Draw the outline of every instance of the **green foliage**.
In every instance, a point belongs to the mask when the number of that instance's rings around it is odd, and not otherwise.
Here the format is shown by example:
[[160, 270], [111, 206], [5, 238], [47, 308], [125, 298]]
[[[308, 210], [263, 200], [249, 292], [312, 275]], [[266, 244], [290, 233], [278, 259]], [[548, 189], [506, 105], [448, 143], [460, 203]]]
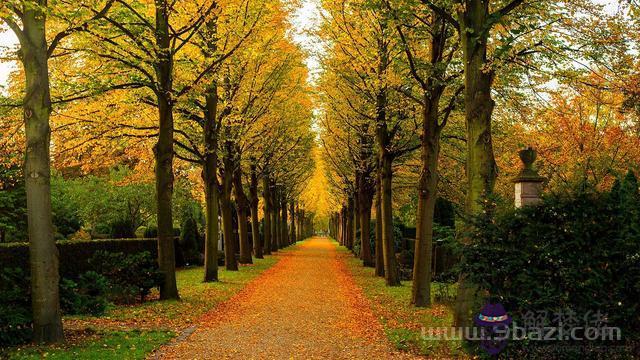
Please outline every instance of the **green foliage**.
[[434, 217], [434, 222], [440, 226], [453, 227], [455, 226], [455, 209], [454, 204], [450, 201], [446, 199], [442, 198], [437, 198], [435, 206]]
[[93, 271], [89, 271], [79, 276], [77, 283], [72, 280], [66, 279], [62, 279], [60, 285], [61, 307], [64, 313], [74, 315], [91, 315], [98, 316], [104, 313], [108, 304], [106, 294], [108, 287], [108, 280], [103, 276]]
[[638, 337], [640, 326], [640, 305], [637, 300], [640, 296], [640, 202], [636, 177], [630, 174], [608, 193], [600, 193], [585, 187], [570, 194], [550, 196], [540, 204], [493, 215], [494, 209], [487, 208], [485, 214], [474, 221], [473, 243], [463, 249], [465, 261], [462, 268], [478, 286], [489, 294], [490, 300], [500, 302], [516, 320], [528, 311], [564, 311], [570, 309], [580, 316], [598, 311], [608, 315], [608, 325], [621, 327], [624, 338], [631, 339]]
[[22, 173], [17, 165], [6, 165], [0, 162], [0, 242], [20, 240], [27, 239], [27, 226], [26, 219], [27, 215], [25, 187], [21, 180]]
[[143, 302], [150, 292], [151, 288], [156, 288], [160, 286], [162, 280], [162, 276], [158, 269], [156, 260], [147, 252], [126, 255], [123, 253], [117, 253], [102, 251], [97, 251], [89, 261], [94, 270], [99, 274], [108, 279], [108, 289], [107, 293], [109, 298], [116, 303], [132, 303], [136, 301]]
[[134, 225], [130, 219], [123, 218], [121, 219], [117, 219], [111, 222], [109, 229], [109, 234], [111, 238], [118, 239], [135, 238], [135, 230]]
[[201, 262], [201, 253], [204, 246], [202, 242], [201, 237], [198, 231], [198, 225], [195, 219], [191, 216], [187, 216], [183, 221], [181, 227], [180, 239], [179, 243], [185, 258], [186, 263], [193, 264], [197, 264]]
[[21, 269], [8, 268], [4, 268], [0, 270], [0, 346], [21, 344], [30, 340], [32, 336], [30, 290], [28, 278]]
[[[88, 271], [94, 270], [88, 261], [96, 252], [100, 251], [115, 252], [119, 252], [127, 254], [134, 254], [142, 252], [147, 252], [156, 258], [157, 250], [157, 240], [128, 239], [110, 240], [87, 240], [59, 241], [56, 243], [59, 253], [59, 271], [62, 278], [76, 279], [78, 275]], [[20, 268], [28, 275], [30, 270], [29, 263], [29, 248], [28, 243], [10, 243], [8, 244], [0, 244], [0, 263], [3, 267], [16, 268]]]
[[21, 348], [8, 353], [8, 358], [18, 360], [43, 359], [41, 358], [62, 360], [71, 359], [92, 359], [109, 360], [132, 359], [145, 359], [150, 352], [167, 342], [175, 336], [172, 332], [162, 331], [141, 331], [136, 330], [127, 332], [111, 332], [104, 334], [100, 334], [99, 339], [93, 339], [77, 344], [71, 346], [63, 347], [57, 346], [53, 347], [43, 346]]
[[[455, 208], [452, 202], [444, 198], [438, 197], [436, 200], [434, 216], [434, 222], [443, 226], [455, 226]], [[418, 198], [417, 193], [411, 193], [408, 202], [401, 206], [398, 212], [398, 219], [405, 227], [417, 227], [416, 216], [418, 208]]]
[[81, 202], [70, 197], [69, 195], [73, 188], [73, 183], [65, 181], [60, 177], [54, 177], [52, 180], [51, 193], [52, 191], [52, 201], [53, 221], [57, 239], [62, 240], [77, 232], [83, 226], [83, 221], [80, 216]]
[[144, 229], [144, 238], [150, 239], [153, 238], [157, 238], [158, 234], [158, 230], [156, 226], [149, 226]]
[[155, 213], [155, 189], [152, 183], [129, 183], [125, 180], [131, 171], [123, 167], [112, 170], [108, 177], [102, 177], [92, 176], [74, 179], [67, 179], [57, 176], [52, 179], [52, 200], [54, 211], [54, 218], [59, 231], [66, 237], [79, 229], [79, 227], [65, 231], [66, 225], [64, 221], [77, 220], [74, 225], [78, 223], [91, 230], [93, 234], [108, 237], [131, 238], [138, 227], [146, 224]]

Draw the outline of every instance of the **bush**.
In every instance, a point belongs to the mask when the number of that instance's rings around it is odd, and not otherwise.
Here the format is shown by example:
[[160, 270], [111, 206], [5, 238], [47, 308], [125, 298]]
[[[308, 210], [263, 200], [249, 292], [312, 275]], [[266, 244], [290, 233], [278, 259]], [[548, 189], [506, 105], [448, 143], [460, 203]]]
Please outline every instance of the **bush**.
[[608, 193], [599, 193], [593, 190], [581, 189], [572, 194], [551, 196], [538, 205], [510, 211], [492, 216], [494, 209], [486, 208], [486, 215], [474, 220], [473, 243], [463, 249], [465, 262], [462, 267], [471, 280], [489, 295], [490, 301], [502, 303], [517, 322], [528, 311], [546, 311], [550, 313], [569, 310], [580, 316], [597, 312], [607, 314], [608, 326], [619, 326], [625, 339], [638, 338], [640, 326], [640, 211], [640, 197], [635, 177], [628, 176], [623, 182], [619, 183]]
[[159, 287], [162, 281], [162, 277], [157, 266], [156, 260], [148, 252], [126, 255], [122, 253], [115, 253], [99, 251], [88, 261], [97, 273], [108, 279], [108, 289], [107, 293], [110, 299], [117, 303], [132, 303], [137, 300], [143, 302], [153, 288]]
[[202, 262], [200, 244], [201, 243], [196, 220], [192, 217], [188, 215], [182, 223], [179, 244], [184, 255], [184, 261], [189, 264], [199, 264]]
[[116, 239], [125, 239], [136, 238], [135, 231], [134, 227], [131, 220], [125, 219], [119, 219], [111, 222], [109, 226], [109, 234], [111, 238]]
[[138, 238], [145, 238], [145, 234], [147, 230], [147, 227], [145, 226], [140, 226], [135, 232], [135, 237]]
[[455, 227], [455, 209], [454, 204], [450, 201], [446, 199], [438, 197], [436, 200], [434, 216], [434, 222], [440, 226]]
[[158, 236], [158, 230], [156, 226], [149, 226], [145, 228], [144, 233], [144, 238], [150, 239], [153, 238], [157, 238]]
[[30, 290], [28, 278], [22, 270], [18, 268], [4, 268], [0, 270], [0, 346], [13, 345], [21, 344], [29, 341], [32, 336]]
[[106, 296], [108, 285], [108, 280], [103, 276], [93, 271], [89, 271], [79, 277], [77, 283], [72, 280], [66, 279], [62, 279], [60, 285], [61, 295], [61, 307], [64, 313], [74, 315], [91, 315], [98, 316], [104, 314], [108, 304]]
[[[76, 279], [78, 275], [93, 270], [88, 261], [97, 251], [120, 252], [127, 254], [133, 254], [143, 252], [149, 252], [154, 258], [157, 253], [157, 241], [153, 239], [114, 239], [110, 240], [61, 241], [56, 243], [59, 252], [60, 278]], [[25, 274], [29, 275], [30, 270], [29, 263], [29, 250], [28, 243], [10, 243], [8, 244], [0, 244], [0, 263], [2, 267], [22, 269]]]

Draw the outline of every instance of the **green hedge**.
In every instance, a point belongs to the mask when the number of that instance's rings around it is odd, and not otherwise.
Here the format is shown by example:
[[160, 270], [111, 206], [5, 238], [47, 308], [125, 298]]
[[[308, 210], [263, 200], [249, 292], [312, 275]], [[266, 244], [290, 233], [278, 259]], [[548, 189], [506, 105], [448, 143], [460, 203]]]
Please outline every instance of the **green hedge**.
[[[88, 261], [97, 251], [117, 252], [128, 254], [134, 254], [144, 252], [149, 252], [154, 258], [157, 257], [157, 239], [108, 239], [104, 240], [60, 241], [56, 242], [59, 252], [60, 276], [63, 278], [75, 279], [81, 274], [93, 270]], [[27, 276], [30, 272], [29, 263], [29, 248], [28, 243], [10, 243], [6, 244], [0, 244], [0, 268], [18, 268], [23, 269]]]
[[[494, 210], [490, 205], [482, 215], [474, 221], [473, 242], [464, 248], [462, 269], [487, 298], [485, 302], [501, 303], [518, 324], [526, 324], [531, 314], [548, 314], [536, 320], [542, 326], [556, 328], [570, 324], [567, 314], [571, 314], [578, 326], [583, 326], [587, 320], [592, 323], [600, 321], [607, 326], [621, 328], [623, 340], [637, 343], [640, 338], [640, 235], [640, 195], [636, 178], [631, 172], [622, 182], [617, 182], [610, 192], [601, 193], [587, 186], [568, 194], [550, 194], [540, 204], [493, 214]], [[510, 358], [523, 358], [523, 354], [545, 354], [544, 358], [564, 359], [627, 358], [633, 357], [612, 357], [611, 353], [575, 347], [573, 354], [564, 353], [566, 344], [575, 345], [569, 342], [556, 342], [553, 349], [547, 341], [510, 342], [506, 355]], [[594, 322], [592, 314], [602, 314], [605, 318]], [[612, 348], [625, 344], [610, 342], [603, 344]], [[603, 345], [593, 341], [589, 346]]]

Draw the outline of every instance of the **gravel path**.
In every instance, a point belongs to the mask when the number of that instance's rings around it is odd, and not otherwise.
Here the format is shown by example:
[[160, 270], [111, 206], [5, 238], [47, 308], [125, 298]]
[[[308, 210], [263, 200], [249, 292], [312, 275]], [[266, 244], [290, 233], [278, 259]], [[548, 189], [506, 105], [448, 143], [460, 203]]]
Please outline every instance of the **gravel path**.
[[409, 358], [408, 354], [395, 353], [383, 334], [382, 327], [372, 313], [368, 302], [351, 277], [345, 265], [337, 256], [335, 244], [327, 239], [318, 237], [305, 242], [293, 249], [277, 254], [281, 259], [275, 266], [261, 275], [238, 294], [203, 317], [196, 331], [181, 342], [164, 348], [161, 352], [163, 359], [374, 359]]

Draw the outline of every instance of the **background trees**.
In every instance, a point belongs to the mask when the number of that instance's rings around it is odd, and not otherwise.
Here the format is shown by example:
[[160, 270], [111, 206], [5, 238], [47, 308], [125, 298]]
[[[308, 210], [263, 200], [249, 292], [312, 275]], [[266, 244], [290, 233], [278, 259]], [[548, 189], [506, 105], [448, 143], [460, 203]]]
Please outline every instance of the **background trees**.
[[[635, 40], [629, 36], [633, 6], [604, 6], [590, 2], [546, 2], [530, 3], [519, 1], [467, 1], [452, 3], [432, 1], [324, 1], [323, 26], [318, 36], [324, 40], [327, 50], [321, 53], [323, 69], [318, 87], [322, 100], [321, 131], [334, 210], [329, 227], [347, 248], [357, 243], [353, 234], [368, 232], [352, 215], [358, 211], [362, 175], [367, 173], [366, 139], [375, 136], [378, 147], [377, 170], [376, 197], [381, 205], [375, 211], [377, 239], [383, 239], [391, 219], [383, 208], [398, 210], [405, 225], [417, 228], [414, 262], [414, 304], [425, 305], [429, 302], [432, 225], [438, 193], [456, 205], [458, 238], [466, 245], [474, 241], [466, 235], [473, 224], [468, 221], [494, 200], [506, 207], [514, 197], [511, 179], [520, 169], [517, 149], [529, 145], [539, 149], [539, 170], [548, 177], [547, 190], [556, 193], [571, 192], [576, 183], [591, 183], [605, 189], [628, 169], [637, 167], [635, 117], [621, 101], [624, 93], [633, 93], [613, 84], [635, 84], [634, 60], [629, 57]], [[475, 288], [461, 280], [456, 323], [465, 324]], [[385, 174], [395, 174], [391, 196], [385, 183]], [[376, 242], [378, 257], [391, 242]], [[357, 255], [367, 257], [365, 246], [356, 248]], [[392, 275], [386, 274], [388, 284], [398, 283]], [[420, 139], [410, 137], [421, 127]], [[385, 157], [393, 159], [392, 166], [384, 164]], [[415, 152], [418, 142], [423, 146], [420, 153]], [[389, 156], [397, 149], [402, 156]], [[388, 268], [376, 270], [380, 276]], [[399, 137], [388, 142], [390, 135]]]

